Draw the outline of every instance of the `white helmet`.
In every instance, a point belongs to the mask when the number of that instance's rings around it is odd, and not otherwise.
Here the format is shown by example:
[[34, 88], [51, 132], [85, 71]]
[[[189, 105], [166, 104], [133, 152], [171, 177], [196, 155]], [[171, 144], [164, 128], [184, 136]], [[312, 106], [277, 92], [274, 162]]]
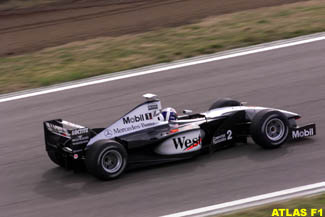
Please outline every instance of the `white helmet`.
[[165, 121], [172, 121], [177, 120], [177, 113], [175, 109], [170, 107], [163, 109], [161, 113], [163, 116]]

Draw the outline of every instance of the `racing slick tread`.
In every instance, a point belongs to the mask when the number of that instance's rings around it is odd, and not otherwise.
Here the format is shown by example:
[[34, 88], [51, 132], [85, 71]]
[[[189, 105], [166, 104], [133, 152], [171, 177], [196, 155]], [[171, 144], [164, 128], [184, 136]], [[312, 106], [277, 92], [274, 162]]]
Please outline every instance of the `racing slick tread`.
[[[95, 176], [103, 180], [107, 180], [116, 178], [122, 174], [126, 167], [128, 154], [124, 146], [121, 144], [115, 141], [111, 140], [102, 140], [93, 144], [86, 152], [85, 164], [88, 171], [89, 172]], [[109, 173], [105, 171], [101, 164], [101, 157], [104, 152], [108, 151], [109, 150], [114, 150], [119, 152], [122, 156], [122, 166], [117, 172], [113, 173]]]
[[[250, 130], [251, 136], [255, 143], [261, 146], [262, 148], [267, 149], [274, 149], [280, 147], [286, 141], [288, 137], [289, 127], [289, 122], [285, 115], [281, 112], [269, 109], [265, 110], [263, 110], [257, 113], [255, 117], [253, 118], [252, 123], [250, 127]], [[267, 122], [272, 118], [276, 118], [281, 120], [283, 123], [285, 127], [285, 131], [283, 135], [279, 140], [275, 141], [270, 140], [267, 136], [265, 130]]]
[[223, 98], [218, 100], [214, 103], [213, 103], [209, 109], [210, 110], [218, 108], [226, 107], [235, 106], [240, 106], [241, 104], [241, 103], [237, 101], [230, 98]]

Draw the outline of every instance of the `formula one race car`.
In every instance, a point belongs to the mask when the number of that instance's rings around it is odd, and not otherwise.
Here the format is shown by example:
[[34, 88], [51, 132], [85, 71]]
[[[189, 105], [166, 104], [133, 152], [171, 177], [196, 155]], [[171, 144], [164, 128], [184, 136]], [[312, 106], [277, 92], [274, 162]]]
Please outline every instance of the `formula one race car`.
[[98, 177], [105, 180], [115, 178], [122, 174], [127, 166], [146, 165], [173, 161], [190, 158], [204, 151], [213, 151], [224, 148], [236, 143], [246, 143], [248, 137], [252, 137], [255, 143], [266, 149], [272, 149], [280, 147], [287, 139], [298, 139], [316, 134], [316, 124], [309, 124], [302, 127], [297, 127], [296, 120], [300, 118], [298, 114], [287, 111], [269, 108], [252, 106], [245, 106], [240, 102], [230, 99], [221, 99], [217, 101], [205, 113], [192, 114], [190, 110], [184, 110], [184, 115], [177, 117], [174, 110], [170, 108], [162, 110], [160, 101], [154, 94], [145, 94], [146, 101], [133, 109], [107, 128], [99, 128], [91, 129], [59, 119], [44, 122], [45, 141], [47, 154], [53, 162], [63, 167], [72, 168], [80, 164], [84, 164], [89, 172]]

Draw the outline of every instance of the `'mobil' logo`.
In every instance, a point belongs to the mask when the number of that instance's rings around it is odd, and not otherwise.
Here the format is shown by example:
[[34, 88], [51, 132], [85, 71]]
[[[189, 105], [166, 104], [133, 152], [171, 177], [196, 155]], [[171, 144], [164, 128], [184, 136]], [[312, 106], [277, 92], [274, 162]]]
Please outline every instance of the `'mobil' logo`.
[[292, 131], [292, 138], [295, 139], [306, 137], [315, 135], [314, 134], [314, 132], [313, 128], [308, 129], [310, 130], [305, 129], [303, 130], [296, 130]]
[[123, 124], [128, 124], [132, 123], [141, 122], [147, 120], [151, 120], [153, 118], [151, 113], [144, 113], [146, 114], [135, 115], [132, 117], [124, 117], [123, 120]]

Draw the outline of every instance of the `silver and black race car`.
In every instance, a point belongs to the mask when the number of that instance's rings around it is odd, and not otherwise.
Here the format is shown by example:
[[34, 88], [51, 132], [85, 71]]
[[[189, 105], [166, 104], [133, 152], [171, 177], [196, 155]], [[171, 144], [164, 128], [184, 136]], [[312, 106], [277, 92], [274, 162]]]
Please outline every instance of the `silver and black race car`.
[[298, 139], [316, 134], [316, 124], [309, 124], [302, 127], [297, 127], [296, 120], [301, 117], [295, 113], [277, 109], [254, 106], [244, 106], [241, 102], [230, 99], [219, 99], [206, 112], [194, 114], [189, 110], [184, 110], [183, 115], [174, 120], [167, 119], [161, 114], [162, 109], [160, 100], [153, 94], [145, 94], [146, 101], [136, 107], [106, 128], [96, 128], [92, 129], [59, 119], [44, 122], [44, 127], [46, 150], [50, 159], [55, 163], [66, 168], [73, 168], [81, 164], [85, 165], [88, 171], [97, 177], [106, 180], [118, 177], [129, 167], [167, 162], [190, 158], [205, 151], [210, 152], [225, 148], [237, 143], [247, 143], [247, 138], [251, 137], [255, 143], [266, 149], [278, 148], [289, 139]]

